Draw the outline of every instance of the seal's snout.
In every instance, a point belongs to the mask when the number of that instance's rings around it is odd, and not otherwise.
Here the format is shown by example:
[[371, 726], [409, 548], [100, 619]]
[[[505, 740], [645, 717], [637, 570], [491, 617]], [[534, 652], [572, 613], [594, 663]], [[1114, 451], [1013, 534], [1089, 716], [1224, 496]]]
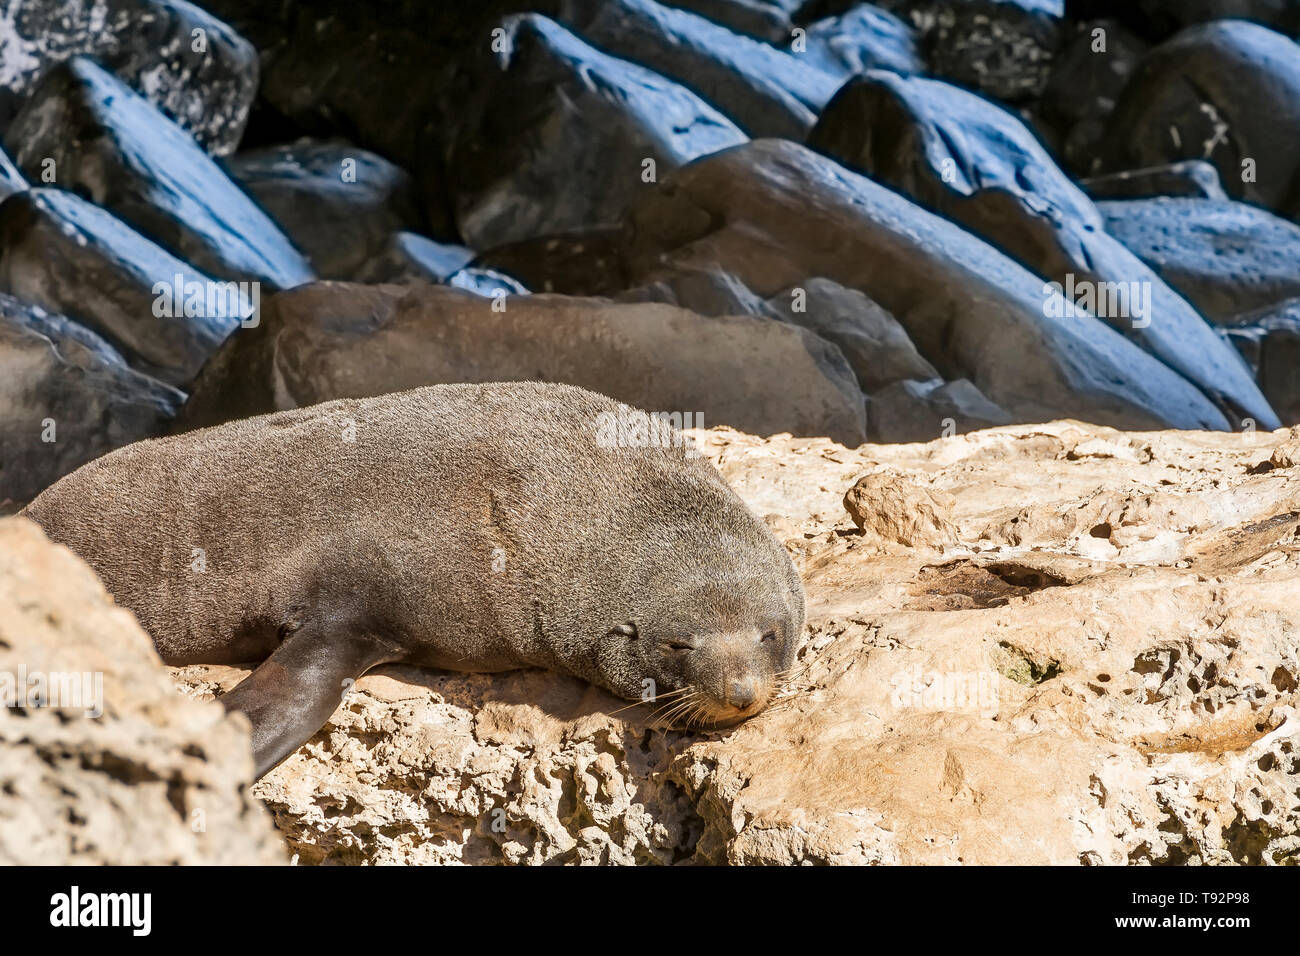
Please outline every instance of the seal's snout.
[[758, 698], [758, 690], [752, 678], [747, 677], [730, 681], [725, 698], [725, 703], [743, 712], [753, 705]]
[[684, 682], [695, 688], [701, 702], [699, 713], [700, 723], [717, 727], [729, 726], [750, 718], [763, 710], [771, 696], [778, 666], [774, 658], [775, 644], [762, 638], [758, 629], [744, 628], [733, 631], [722, 630], [696, 635], [693, 649], [681, 658]]

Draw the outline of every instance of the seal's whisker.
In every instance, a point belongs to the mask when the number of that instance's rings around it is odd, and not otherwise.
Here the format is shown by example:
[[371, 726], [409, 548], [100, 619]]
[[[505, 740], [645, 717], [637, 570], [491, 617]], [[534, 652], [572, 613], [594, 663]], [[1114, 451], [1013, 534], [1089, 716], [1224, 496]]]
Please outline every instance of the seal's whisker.
[[638, 699], [631, 702], [622, 707], [612, 711], [607, 712], [609, 716], [613, 716], [622, 713], [635, 707], [643, 705], [650, 706], [682, 694], [687, 692], [692, 689], [688, 686], [663, 693], [649, 699]]
[[671, 725], [679, 719], [682, 715], [697, 705], [697, 700], [703, 699], [703, 695], [696, 692], [679, 700], [674, 702], [664, 715], [664, 720]]
[[682, 687], [659, 694], [652, 698], [653, 701], [664, 700], [677, 696], [693, 692], [695, 689], [692, 685], [687, 685]]
[[768, 704], [773, 704], [790, 700], [808, 693], [813, 689], [814, 685], [809, 678], [812, 663], [806, 659], [796, 662], [791, 666], [775, 674], [773, 679], [774, 689]]
[[707, 704], [707, 700], [702, 695], [698, 700], [692, 700], [692, 706], [686, 710], [683, 720], [684, 727], [690, 728], [697, 720], [702, 711]]
[[653, 701], [647, 701], [637, 700], [611, 711], [606, 712], [608, 716], [616, 716], [636, 707], [653, 703]]
[[665, 719], [672, 720], [681, 714], [695, 700], [694, 695], [688, 695], [678, 700], [671, 702], [662, 712]]
[[665, 714], [672, 712], [682, 701], [679, 700], [666, 703], [655, 709], [651, 714], [649, 718], [649, 722], [655, 722], [661, 720]]
[[706, 700], [700, 703], [695, 711], [692, 715], [691, 720], [698, 725], [702, 725], [706, 722], [705, 718], [709, 709], [708, 701]]

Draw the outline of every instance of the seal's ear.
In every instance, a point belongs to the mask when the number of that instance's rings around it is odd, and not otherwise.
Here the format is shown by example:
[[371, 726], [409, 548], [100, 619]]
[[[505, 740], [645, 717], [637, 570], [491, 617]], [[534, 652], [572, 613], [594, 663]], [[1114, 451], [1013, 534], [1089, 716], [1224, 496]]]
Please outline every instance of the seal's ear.
[[618, 625], [610, 630], [610, 636], [623, 636], [631, 639], [635, 639], [639, 636], [637, 628], [635, 624], [631, 622]]

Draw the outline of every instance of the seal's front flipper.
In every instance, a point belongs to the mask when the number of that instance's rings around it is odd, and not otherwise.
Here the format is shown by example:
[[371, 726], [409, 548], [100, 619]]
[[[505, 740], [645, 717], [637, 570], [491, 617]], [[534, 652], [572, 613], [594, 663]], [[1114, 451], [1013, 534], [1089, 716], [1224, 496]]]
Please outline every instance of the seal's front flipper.
[[340, 703], [351, 682], [376, 665], [400, 659], [400, 652], [372, 637], [349, 634], [342, 636], [325, 635], [310, 625], [292, 634], [240, 684], [219, 699], [227, 711], [239, 710], [252, 722], [252, 740], [256, 779], [268, 772], [320, 729]]

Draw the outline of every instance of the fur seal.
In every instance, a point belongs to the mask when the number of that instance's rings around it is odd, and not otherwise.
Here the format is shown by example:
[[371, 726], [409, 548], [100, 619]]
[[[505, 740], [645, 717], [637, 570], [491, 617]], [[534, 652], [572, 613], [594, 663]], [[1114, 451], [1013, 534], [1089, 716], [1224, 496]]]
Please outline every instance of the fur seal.
[[724, 726], [752, 716], [766, 705], [778, 675], [791, 665], [804, 624], [804, 595], [798, 574], [784, 548], [711, 466], [669, 429], [657, 445], [611, 440], [610, 422], [645, 420], [647, 414], [578, 387], [517, 381], [483, 385], [440, 385], [364, 399], [344, 399], [125, 446], [64, 477], [29, 504], [26, 514], [93, 566], [116, 601], [134, 612], [168, 664], [263, 662], [221, 700], [250, 717], [258, 777], [310, 738], [327, 721], [351, 680], [384, 662], [484, 673], [533, 666], [573, 674], [627, 699], [668, 699], [677, 722]]

